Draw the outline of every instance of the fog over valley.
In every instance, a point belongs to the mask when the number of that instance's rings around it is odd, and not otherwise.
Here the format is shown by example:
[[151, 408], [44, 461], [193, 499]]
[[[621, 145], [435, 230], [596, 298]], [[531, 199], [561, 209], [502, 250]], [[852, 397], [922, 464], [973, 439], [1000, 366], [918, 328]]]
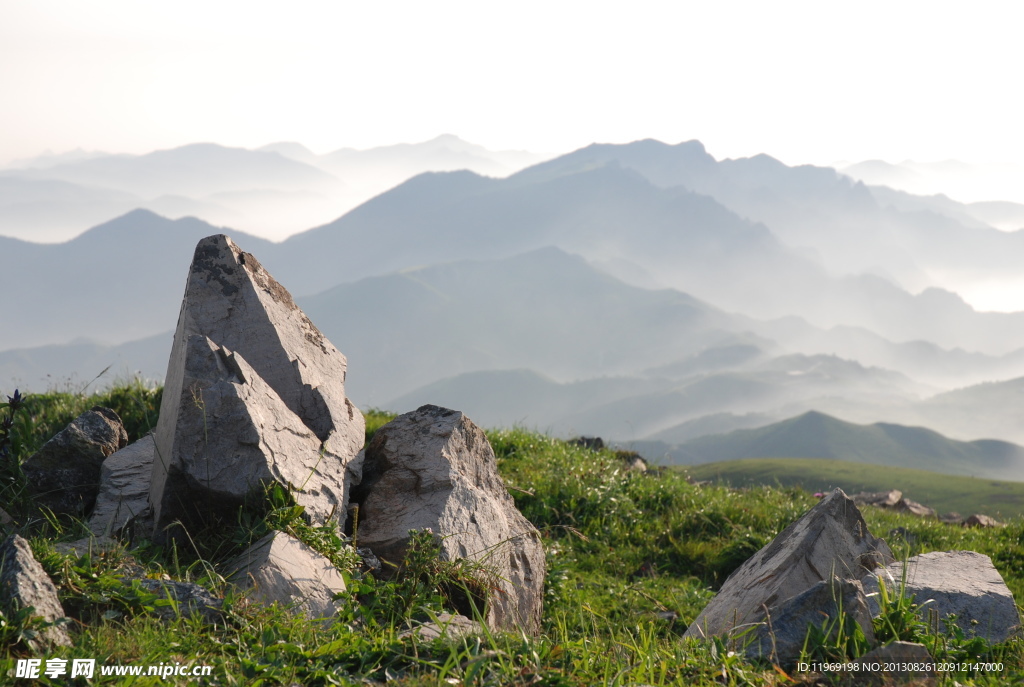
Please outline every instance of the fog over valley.
[[[773, 454], [869, 460], [884, 445], [908, 467], [1024, 480], [1024, 429], [1018, 417], [1024, 395], [1024, 308], [1017, 299], [1024, 232], [1011, 226], [1023, 217], [1012, 202], [961, 203], [943, 195], [919, 195], [880, 182], [878, 165], [790, 166], [768, 155], [719, 160], [698, 141], [594, 144], [558, 156], [494, 150], [447, 135], [423, 142], [316, 155], [299, 143], [278, 143], [250, 150], [201, 143], [136, 156], [77, 152], [22, 160], [0, 172], [0, 271], [10, 283], [32, 284], [6, 303], [0, 337], [0, 390], [93, 387], [135, 375], [161, 382], [193, 247], [204, 236], [223, 232], [260, 261], [349, 360], [347, 390], [356, 405], [405, 412], [428, 402], [458, 408], [486, 427], [524, 425], [563, 436], [598, 435], [662, 462], [696, 463], [742, 456], [771, 437]], [[970, 296], [987, 293], [1010, 307], [997, 311]], [[798, 439], [815, 433], [840, 439], [801, 447]], [[875, 422], [907, 428], [881, 436]]]

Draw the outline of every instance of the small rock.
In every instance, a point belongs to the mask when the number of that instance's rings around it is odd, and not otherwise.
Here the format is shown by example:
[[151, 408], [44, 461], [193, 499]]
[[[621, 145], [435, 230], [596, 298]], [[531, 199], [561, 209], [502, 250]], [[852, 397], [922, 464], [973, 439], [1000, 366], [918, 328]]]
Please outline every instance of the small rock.
[[604, 449], [606, 445], [601, 437], [588, 437], [583, 436], [570, 440], [572, 444], [595, 451], [599, 451]]
[[895, 511], [909, 513], [922, 517], [937, 517], [936, 510], [906, 498], [901, 498], [893, 508]]
[[252, 545], [247, 551], [226, 565], [224, 575], [227, 581], [250, 592], [252, 597], [268, 605], [276, 602], [303, 614], [312, 619], [328, 618], [336, 615], [339, 609], [332, 597], [346, 590], [345, 580], [329, 560], [287, 533], [273, 532]]
[[414, 636], [419, 640], [429, 641], [444, 637], [454, 639], [473, 634], [483, 634], [483, 629], [481, 624], [463, 616], [447, 613], [442, 613], [437, 616], [436, 622], [420, 623], [408, 628], [399, 633], [398, 637], [402, 639]]
[[198, 613], [206, 622], [211, 623], [217, 622], [221, 617], [221, 607], [223, 602], [202, 586], [194, 583], [143, 578], [138, 581], [142, 587], [155, 594], [161, 599], [172, 599], [175, 603], [171, 605], [155, 607], [155, 614], [165, 620], [171, 620], [181, 615], [185, 616]]
[[902, 492], [898, 490], [890, 490], [881, 492], [861, 492], [849, 497], [859, 506], [869, 505], [878, 507], [889, 508], [895, 507], [902, 498]]
[[93, 536], [91, 535], [72, 542], [63, 542], [54, 544], [55, 550], [62, 554], [74, 554], [79, 557], [81, 557], [87, 554], [94, 555], [114, 550], [121, 546], [120, 542], [109, 537], [105, 536]]
[[963, 526], [968, 527], [980, 527], [984, 528], [993, 527], [1002, 527], [1006, 525], [989, 516], [982, 514], [974, 514], [963, 521]]
[[76, 418], [24, 462], [23, 469], [35, 503], [59, 514], [85, 515], [91, 510], [99, 492], [101, 465], [107, 457], [127, 445], [127, 434], [116, 412], [108, 408], [96, 406]]
[[17, 534], [12, 534], [0, 546], [0, 604], [6, 613], [12, 614], [19, 608], [33, 607], [33, 615], [40, 617], [48, 623], [58, 623], [47, 628], [33, 639], [26, 640], [34, 651], [41, 652], [59, 646], [71, 646], [72, 642], [65, 625], [59, 621], [67, 620], [59, 600], [56, 587], [33, 555], [29, 543]]
[[939, 517], [940, 521], [946, 524], [957, 525], [961, 525], [963, 522], [963, 517], [959, 513], [955, 512], [951, 512], [943, 514]]

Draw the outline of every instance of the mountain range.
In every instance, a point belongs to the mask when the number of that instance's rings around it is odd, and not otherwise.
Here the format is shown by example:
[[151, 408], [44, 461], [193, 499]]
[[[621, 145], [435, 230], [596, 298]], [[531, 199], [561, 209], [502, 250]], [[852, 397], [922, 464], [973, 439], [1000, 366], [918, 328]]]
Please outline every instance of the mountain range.
[[[701, 437], [764, 426], [815, 410], [850, 422], [922, 425], [959, 440], [1024, 440], [1014, 418], [1024, 390], [1024, 313], [978, 312], [952, 290], [958, 281], [1002, 276], [1020, 253], [1024, 233], [996, 231], [973, 206], [860, 183], [825, 167], [789, 167], [767, 156], [717, 161], [696, 141], [674, 145], [644, 140], [629, 145], [594, 145], [497, 179], [465, 170], [421, 173], [368, 200], [340, 217], [278, 243], [192, 218], [169, 220], [145, 209], [129, 212], [58, 245], [0, 237], [0, 273], [21, 289], [5, 305], [0, 338], [0, 385], [85, 384], [108, 365], [112, 374], [161, 378], [192, 249], [200, 237], [225, 231], [266, 266], [350, 361], [347, 388], [357, 404], [405, 411], [427, 402], [460, 407], [485, 426], [521, 424], [562, 434], [594, 434], [655, 447], [687, 446]], [[273, 199], [274, 193], [314, 194], [340, 184], [345, 165], [397, 169], [420, 154], [453, 167], [484, 159], [511, 168], [527, 160], [510, 152], [503, 158], [453, 138], [427, 145], [316, 155], [296, 144], [280, 143], [255, 152], [196, 146], [115, 161], [103, 156], [27, 167], [0, 175], [0, 218], [5, 202], [61, 192], [68, 202], [88, 202], [85, 182], [117, 180], [123, 194], [196, 193], [196, 187], [218, 188], [202, 202]], [[198, 172], [194, 165], [214, 157], [224, 164]], [[256, 191], [262, 179], [281, 190]]]

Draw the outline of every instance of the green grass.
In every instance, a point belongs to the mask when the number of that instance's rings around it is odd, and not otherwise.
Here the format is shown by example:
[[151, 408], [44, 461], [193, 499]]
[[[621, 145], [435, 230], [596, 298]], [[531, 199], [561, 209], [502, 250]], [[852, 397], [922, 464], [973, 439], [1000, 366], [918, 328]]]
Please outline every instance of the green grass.
[[906, 468], [888, 467], [828, 459], [784, 458], [757, 458], [711, 463], [680, 468], [697, 480], [715, 480], [736, 487], [758, 485], [796, 486], [813, 493], [826, 491], [839, 487], [849, 494], [865, 491], [873, 492], [900, 489], [905, 497], [936, 509], [939, 513], [956, 512], [966, 516], [980, 512], [1001, 519], [1021, 517], [1024, 513], [1024, 483], [948, 475]]
[[[147, 542], [90, 557], [58, 554], [53, 542], [81, 537], [81, 525], [44, 519], [21, 528], [54, 581], [72, 621], [73, 648], [52, 652], [53, 658], [98, 658], [101, 663], [138, 665], [180, 662], [213, 666], [213, 674], [198, 684], [233, 685], [334, 685], [338, 684], [583, 686], [592, 685], [785, 685], [794, 683], [770, 666], [750, 664], [720, 642], [703, 643], [682, 639], [683, 632], [734, 569], [817, 501], [807, 490], [773, 485], [737, 489], [691, 485], [680, 472], [633, 472], [611, 451], [594, 452], [523, 429], [488, 432], [501, 472], [521, 512], [540, 529], [548, 563], [542, 633], [537, 638], [510, 634], [432, 641], [398, 637], [405, 619], [428, 618], [448, 606], [446, 592], [473, 576], [472, 570], [437, 567], [420, 550], [397, 581], [384, 581], [359, 573], [343, 554], [344, 536], [304, 525], [293, 505], [277, 493], [265, 521], [244, 523], [247, 529], [223, 533], [226, 538], [245, 539], [268, 527], [288, 530], [341, 562], [350, 585], [339, 622], [329, 627], [295, 618], [283, 610], [244, 603], [213, 570], [217, 560], [200, 559], [194, 552], [156, 548]], [[1024, 593], [1024, 525], [1019, 519], [996, 531], [967, 530], [873, 509], [864, 514], [875, 535], [900, 526], [914, 534], [912, 545], [896, 549], [903, 555], [956, 548], [988, 553], [1018, 598]], [[179, 616], [166, 623], [154, 617], [158, 601], [117, 579], [130, 569], [201, 583], [226, 597], [224, 620], [208, 626], [197, 618]], [[59, 428], [57, 419], [99, 400], [51, 395], [32, 397], [32, 422], [16, 425], [33, 437], [21, 450]], [[959, 684], [999, 684], [1024, 679], [1023, 643], [1016, 640], [995, 649], [954, 645], [973, 656], [997, 657], [1008, 666], [1000, 675], [958, 674]], [[13, 615], [0, 623], [0, 676], [18, 658], [31, 656], [22, 640], [34, 627]], [[391, 417], [375, 410], [367, 415], [368, 436]], [[832, 655], [850, 642], [815, 647], [816, 655]], [[142, 427], [154, 419], [141, 409], [133, 417]], [[123, 678], [97, 678], [87, 684], [123, 684]], [[169, 684], [150, 678], [133, 684]], [[125, 409], [147, 407], [130, 399]]]

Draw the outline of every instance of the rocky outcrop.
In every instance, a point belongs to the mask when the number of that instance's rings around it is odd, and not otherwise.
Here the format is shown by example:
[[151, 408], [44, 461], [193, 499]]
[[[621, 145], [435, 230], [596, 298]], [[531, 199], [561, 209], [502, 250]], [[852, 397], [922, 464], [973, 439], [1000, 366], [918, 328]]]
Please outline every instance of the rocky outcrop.
[[245, 503], [258, 503], [266, 486], [276, 482], [286, 488], [313, 524], [322, 524], [344, 513], [347, 500], [347, 468], [353, 458], [334, 452], [341, 445], [330, 437], [324, 443], [295, 415], [239, 353], [218, 346], [206, 336], [195, 335], [188, 338], [182, 378], [189, 392], [182, 397], [176, 413], [176, 433], [163, 486], [159, 529], [176, 519], [194, 531], [218, 522], [230, 522]]
[[[150, 497], [158, 540], [173, 519], [199, 515], [191, 505], [196, 499], [191, 489], [216, 472], [220, 479], [237, 470], [243, 474], [234, 481], [254, 487], [267, 470], [276, 471], [275, 480], [306, 490], [307, 514], [321, 521], [329, 514], [339, 518], [346, 512], [349, 482], [358, 482], [360, 467], [356, 458], [364, 439], [364, 420], [344, 395], [347, 360], [297, 307], [287, 290], [272, 278], [252, 255], [242, 252], [227, 236], [219, 235], [201, 239], [194, 254], [169, 362], [156, 437], [156, 449]], [[273, 460], [260, 459], [251, 467], [242, 456], [275, 451]], [[201, 509], [220, 498], [216, 489], [198, 499]], [[231, 457], [215, 459], [209, 440], [228, 450]], [[296, 445], [285, 439], [285, 434], [297, 434]], [[228, 414], [226, 418], [216, 416], [214, 406]], [[288, 452], [277, 454], [276, 441]], [[323, 478], [321, 486], [306, 481]]]
[[448, 560], [468, 558], [481, 563], [494, 574], [487, 592], [485, 620], [492, 629], [521, 630], [533, 635], [539, 631], [546, 563], [538, 531], [519, 512], [498, 474], [495, 455], [482, 431], [460, 412], [429, 405], [399, 417], [378, 430], [365, 452], [364, 482], [357, 491], [360, 504], [359, 544], [371, 548], [378, 557], [396, 564], [401, 561], [409, 542], [409, 530], [431, 529], [440, 539], [441, 554]]
[[861, 582], [834, 577], [817, 583], [806, 590], [768, 609], [764, 623], [757, 626], [751, 636], [752, 642], [744, 638], [744, 652], [750, 659], [765, 659], [782, 666], [790, 666], [796, 662], [805, 646], [809, 628], [813, 626], [819, 628], [823, 636], [834, 639], [844, 632], [848, 632], [854, 623], [860, 626], [869, 644], [875, 643], [871, 616]]
[[33, 607], [33, 616], [40, 617], [48, 623], [55, 623], [27, 642], [33, 650], [39, 652], [59, 646], [72, 646], [71, 639], [64, 625], [59, 623], [64, 619], [65, 614], [58, 598], [55, 586], [33, 555], [27, 541], [15, 533], [8, 537], [0, 547], [0, 604], [6, 613], [12, 613], [18, 609]]
[[[88, 523], [90, 530], [96, 535], [118, 535], [129, 526], [152, 518], [149, 503], [150, 482], [155, 451], [154, 437], [150, 434], [107, 457], [102, 463], [100, 473], [100, 487], [96, 502]], [[151, 525], [142, 529], [151, 529]]]
[[[908, 559], [905, 570], [902, 562], [891, 563], [886, 568], [864, 578], [864, 590], [870, 595], [878, 590], [879, 577], [892, 590], [898, 593], [905, 587], [905, 594], [914, 597], [923, 619], [930, 622], [937, 615], [938, 628], [950, 614], [955, 614], [955, 621], [968, 637], [980, 636], [992, 643], [1001, 642], [1020, 631], [1020, 620], [1013, 596], [988, 556], [973, 551], [951, 551], [921, 554]], [[874, 597], [868, 597], [874, 614], [878, 613], [878, 605]]]
[[840, 489], [836, 489], [749, 559], [726, 580], [718, 594], [688, 628], [684, 637], [705, 637], [740, 634], [748, 628], [765, 620], [765, 610], [798, 595], [818, 583], [836, 576], [843, 579], [858, 580], [867, 572], [893, 561], [892, 554], [885, 542], [871, 535], [856, 505]]
[[224, 575], [229, 582], [247, 591], [250, 597], [267, 604], [278, 603], [314, 619], [332, 617], [339, 611], [332, 597], [347, 590], [344, 580], [330, 560], [284, 532], [273, 532], [252, 545], [247, 551], [226, 565]]
[[35, 503], [60, 514], [85, 515], [92, 508], [100, 488], [101, 465], [107, 457], [125, 446], [128, 440], [126, 432], [116, 412], [108, 408], [96, 406], [76, 418], [24, 462], [22, 467]]

